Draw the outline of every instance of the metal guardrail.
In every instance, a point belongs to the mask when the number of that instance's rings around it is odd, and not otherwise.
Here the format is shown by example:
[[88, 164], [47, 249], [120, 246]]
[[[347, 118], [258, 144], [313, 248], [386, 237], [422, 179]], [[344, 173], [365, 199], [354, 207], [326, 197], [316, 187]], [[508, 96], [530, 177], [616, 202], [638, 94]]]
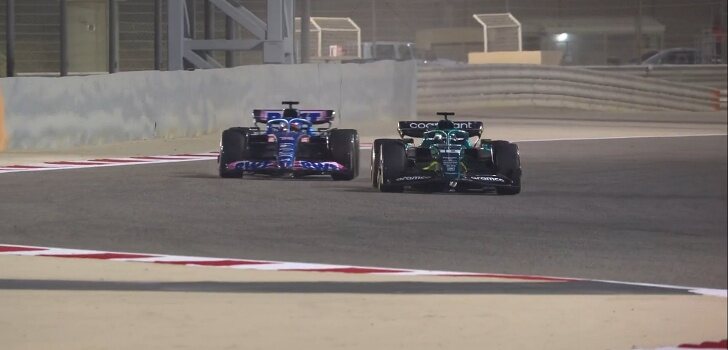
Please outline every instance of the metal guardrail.
[[716, 89], [663, 80], [649, 79], [633, 75], [581, 68], [532, 65], [499, 65], [476, 65], [445, 67], [421, 67], [418, 72], [418, 104], [421, 109], [451, 107], [474, 108], [492, 106], [531, 105], [603, 110], [662, 110], [685, 111], [711, 111], [719, 109], [720, 105], [719, 93]]
[[711, 87], [714, 88], [725, 89], [728, 84], [728, 65], [711, 64], [713, 65], [646, 65], [624, 66], [586, 66], [585, 68], [599, 71], [626, 74], [647, 78], [651, 78], [684, 83]]

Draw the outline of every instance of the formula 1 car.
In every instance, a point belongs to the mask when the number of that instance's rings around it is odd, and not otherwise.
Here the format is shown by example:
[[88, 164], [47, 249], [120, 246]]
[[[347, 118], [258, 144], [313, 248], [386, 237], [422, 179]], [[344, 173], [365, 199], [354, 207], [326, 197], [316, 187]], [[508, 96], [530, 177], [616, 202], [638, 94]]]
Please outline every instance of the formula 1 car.
[[[330, 128], [336, 112], [332, 110], [298, 110], [293, 107], [299, 103], [294, 101], [283, 101], [287, 108], [275, 110], [253, 110], [254, 127], [235, 127], [225, 130], [222, 134], [218, 159], [220, 176], [224, 178], [241, 178], [246, 173], [299, 177], [310, 175], [329, 175], [335, 180], [351, 180], [358, 176], [359, 164], [359, 137], [356, 130]], [[326, 123], [328, 127], [315, 127]], [[266, 124], [262, 129], [259, 124]]]
[[[439, 121], [400, 121], [398, 127], [401, 139], [378, 139], [373, 142], [371, 172], [372, 186], [383, 192], [402, 192], [405, 187], [431, 192], [436, 191], [450, 191], [493, 190], [500, 195], [514, 195], [520, 193], [522, 173], [518, 146], [511, 142], [482, 139], [483, 123], [479, 121], [452, 122], [447, 118], [455, 113], [439, 112], [443, 119]], [[422, 138], [421, 145], [415, 145], [413, 138]]]

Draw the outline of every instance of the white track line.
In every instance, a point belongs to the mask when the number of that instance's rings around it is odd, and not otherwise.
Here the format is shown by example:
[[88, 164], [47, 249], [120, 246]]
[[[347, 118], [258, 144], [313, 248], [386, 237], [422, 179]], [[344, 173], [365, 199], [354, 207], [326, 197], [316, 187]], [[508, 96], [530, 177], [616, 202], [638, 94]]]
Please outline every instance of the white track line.
[[722, 289], [703, 288], [697, 287], [688, 287], [682, 286], [670, 285], [647, 283], [628, 282], [608, 280], [592, 280], [598, 282], [614, 284], [628, 285], [650, 287], [662, 288], [666, 288], [680, 290], [685, 290], [695, 294], [705, 295], [719, 297], [724, 298], [728, 298], [728, 290]]
[[328, 264], [242, 259], [234, 259], [153, 254], [88, 250], [0, 244], [0, 255], [41, 256], [49, 256], [69, 258], [85, 258], [131, 262], [161, 263], [192, 266], [209, 266], [239, 269], [275, 271], [293, 271], [326, 272], [360, 274], [369, 274], [399, 276], [456, 276], [499, 278], [528, 281], [565, 283], [570, 282], [587, 281], [612, 284], [640, 286], [684, 291], [700, 295], [724, 298], [728, 297], [726, 290], [719, 289], [692, 287], [647, 283], [624, 282], [618, 281], [531, 275], [519, 275], [427, 270]]
[[287, 271], [291, 270], [300, 271], [352, 273], [365, 274], [416, 276], [464, 276], [502, 278], [530, 281], [553, 282], [565, 282], [578, 281], [582, 280], [547, 276], [525, 275], [494, 274], [410, 269], [391, 268], [313, 263], [272, 261], [268, 260], [240, 259], [202, 257], [122, 252], [117, 252], [76, 249], [0, 244], [0, 255], [39, 256], [48, 256], [70, 258], [88, 258], [118, 261], [156, 263], [171, 263], [194, 266], [199, 265], [244, 269], [274, 271]]
[[218, 153], [214, 152], [171, 155], [147, 156], [123, 157], [111, 157], [91, 159], [89, 160], [51, 161], [36, 163], [0, 166], [0, 173], [28, 172], [58, 170], [79, 169], [105, 167], [139, 165], [169, 163], [197, 161], [216, 159]]

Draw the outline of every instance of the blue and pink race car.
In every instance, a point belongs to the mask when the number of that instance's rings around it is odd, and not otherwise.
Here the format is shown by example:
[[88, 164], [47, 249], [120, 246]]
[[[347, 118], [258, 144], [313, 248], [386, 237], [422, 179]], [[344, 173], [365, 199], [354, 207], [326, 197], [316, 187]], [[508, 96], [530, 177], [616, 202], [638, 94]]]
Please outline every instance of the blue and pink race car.
[[220, 176], [224, 178], [241, 178], [245, 174], [265, 174], [275, 176], [284, 176], [301, 177], [309, 175], [329, 175], [335, 180], [351, 180], [358, 176], [359, 162], [359, 137], [356, 130], [331, 128], [336, 113], [332, 110], [298, 110], [293, 107], [299, 103], [294, 101], [283, 101], [287, 108], [258, 110], [253, 111], [255, 127], [235, 127], [225, 130], [222, 134], [218, 159]]

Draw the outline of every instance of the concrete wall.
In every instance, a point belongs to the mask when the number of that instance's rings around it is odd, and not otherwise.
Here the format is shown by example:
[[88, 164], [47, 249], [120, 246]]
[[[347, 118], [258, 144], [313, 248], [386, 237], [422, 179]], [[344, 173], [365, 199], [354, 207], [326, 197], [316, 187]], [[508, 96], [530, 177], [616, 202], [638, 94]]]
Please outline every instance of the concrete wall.
[[714, 111], [720, 108], [719, 91], [711, 88], [629, 75], [578, 68], [540, 65], [490, 64], [481, 65], [476, 64], [445, 67], [422, 67], [418, 74], [418, 108], [423, 112], [434, 110], [465, 108], [472, 109], [494, 107], [529, 106], [555, 107], [590, 110], [645, 111]]
[[722, 64], [697, 64], [693, 65], [640, 65], [618, 66], [588, 66], [583, 68], [604, 72], [611, 72], [636, 76], [646, 78], [663, 80], [702, 86], [720, 89], [725, 89], [728, 85], [728, 65]]
[[56, 78], [29, 77], [0, 79], [5, 105], [4, 111], [8, 150], [31, 149], [55, 149], [144, 139], [194, 136], [216, 132], [231, 126], [243, 126], [252, 124], [250, 113], [254, 108], [279, 108], [281, 100], [297, 100], [301, 102], [300, 108], [319, 108], [336, 109], [338, 118], [335, 125], [339, 127], [357, 127], [378, 120], [391, 125], [396, 118], [415, 116], [416, 80], [416, 66], [411, 62], [379, 62], [369, 64], [343, 64], [269, 65], [237, 67], [229, 69], [168, 72], [153, 71], [120, 73], [112, 75]]

